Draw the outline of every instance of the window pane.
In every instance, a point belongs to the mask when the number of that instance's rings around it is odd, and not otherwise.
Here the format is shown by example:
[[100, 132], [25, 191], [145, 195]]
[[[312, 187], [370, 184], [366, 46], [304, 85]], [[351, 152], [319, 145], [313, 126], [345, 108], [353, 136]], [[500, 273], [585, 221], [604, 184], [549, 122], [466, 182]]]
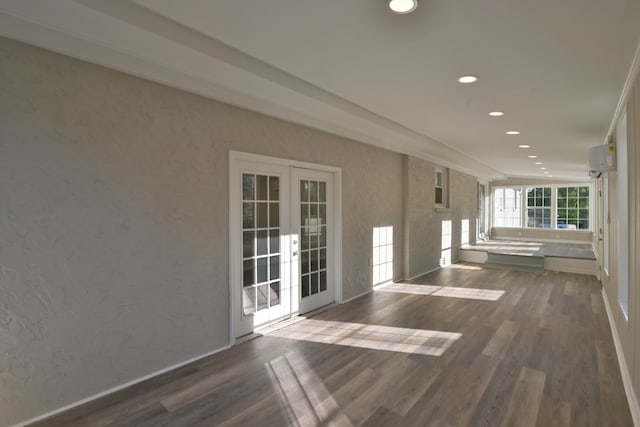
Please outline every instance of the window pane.
[[302, 297], [306, 297], [310, 295], [310, 282], [309, 275], [306, 275], [302, 276], [302, 286], [301, 284], [302, 290]]
[[246, 315], [256, 312], [255, 299], [255, 288], [253, 287], [243, 289], [243, 313]]
[[268, 194], [267, 187], [268, 177], [263, 175], [258, 175], [257, 178], [257, 200], [268, 200]]
[[269, 227], [279, 227], [279, 210], [280, 204], [278, 203], [269, 203]]
[[309, 251], [302, 251], [301, 254], [301, 274], [305, 274], [309, 272]]
[[266, 230], [261, 230], [257, 231], [257, 254], [258, 256], [262, 255], [266, 255], [268, 252], [268, 241], [267, 237], [268, 235], [268, 231]]
[[443, 189], [441, 188], [436, 188], [435, 191], [435, 203], [438, 204], [442, 204], [443, 202]]
[[318, 194], [318, 201], [321, 202], [326, 202], [326, 184], [325, 182], [321, 182], [319, 183]]
[[280, 236], [279, 229], [273, 229], [269, 231], [270, 240], [269, 247], [269, 249], [271, 254], [280, 252], [279, 251], [279, 244]]
[[256, 215], [257, 219], [257, 223], [256, 227], [259, 228], [266, 228], [268, 225], [267, 217], [268, 217], [267, 211], [268, 209], [268, 203], [256, 203], [257, 207], [257, 213]]
[[320, 269], [326, 269], [326, 249], [320, 249]]
[[257, 259], [257, 283], [259, 283], [267, 281], [267, 263], [268, 259], [265, 257], [266, 258], [261, 258]]
[[309, 182], [307, 181], [300, 181], [300, 198], [301, 202], [308, 202], [309, 200]]
[[312, 273], [311, 276], [311, 293], [313, 294], [317, 294], [319, 291], [319, 280], [318, 273]]
[[243, 200], [254, 200], [255, 196], [255, 175], [242, 174], [242, 178]]
[[254, 228], [255, 223], [254, 216], [254, 203], [250, 202], [249, 203], [245, 202], [244, 204], [243, 202], [243, 228], [245, 229], [250, 228]]
[[322, 271], [321, 273], [320, 271], [320, 291], [326, 291], [327, 289], [327, 275], [326, 271]]
[[280, 257], [278, 256], [274, 256], [270, 257], [270, 269], [269, 280], [278, 280], [280, 277]]
[[253, 285], [254, 283], [254, 259], [249, 259], [251, 260], [247, 260], [243, 261], [243, 285], [244, 287]]
[[279, 178], [277, 177], [269, 177], [269, 200], [274, 201], [278, 201], [279, 199]]
[[280, 302], [280, 284], [279, 282], [275, 282], [270, 284], [271, 293], [270, 294], [270, 305], [273, 306], [278, 305]]
[[257, 287], [257, 308], [258, 310], [262, 310], [267, 308], [268, 296], [268, 285], [265, 284]]
[[249, 257], [254, 256], [255, 248], [255, 231], [244, 231], [243, 234], [243, 257], [245, 258]]
[[309, 190], [309, 201], [312, 202], [317, 202], [318, 200], [318, 182], [316, 181], [310, 181], [309, 184], [310, 185]]

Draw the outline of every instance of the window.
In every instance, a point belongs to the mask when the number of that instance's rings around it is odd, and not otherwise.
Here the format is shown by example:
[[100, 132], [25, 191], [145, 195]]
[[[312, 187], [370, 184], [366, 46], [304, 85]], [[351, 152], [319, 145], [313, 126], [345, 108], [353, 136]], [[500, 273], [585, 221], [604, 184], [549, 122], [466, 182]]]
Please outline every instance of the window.
[[521, 194], [522, 190], [518, 188], [496, 188], [494, 194], [494, 226], [499, 227], [521, 227]]
[[591, 184], [582, 183], [572, 185], [566, 184], [535, 187], [526, 186], [510, 187], [497, 187], [493, 189], [492, 227], [514, 227], [541, 228], [565, 230], [591, 230], [591, 211], [593, 192]]
[[574, 229], [589, 230], [589, 204], [590, 190], [588, 186], [581, 186], [579, 187], [559, 187], [557, 190], [557, 229]]
[[373, 284], [375, 285], [392, 280], [393, 276], [393, 226], [389, 226], [385, 227], [373, 227], [373, 256], [372, 260], [373, 268]]
[[527, 188], [527, 216], [526, 221], [527, 227], [536, 228], [551, 228], [551, 187], [539, 187], [535, 188]]
[[452, 220], [443, 220], [441, 224], [442, 224], [441, 235], [441, 251], [440, 266], [443, 267], [451, 264], [452, 246]]
[[436, 207], [447, 207], [447, 170], [442, 168], [436, 168], [435, 173], [435, 203]]

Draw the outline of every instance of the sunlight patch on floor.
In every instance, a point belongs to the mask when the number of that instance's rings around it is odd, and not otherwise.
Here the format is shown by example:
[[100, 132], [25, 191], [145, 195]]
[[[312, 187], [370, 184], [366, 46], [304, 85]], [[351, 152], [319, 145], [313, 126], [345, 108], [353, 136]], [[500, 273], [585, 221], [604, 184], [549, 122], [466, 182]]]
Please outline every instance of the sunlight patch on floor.
[[454, 287], [447, 287], [432, 285], [410, 284], [398, 283], [376, 289], [376, 292], [385, 292], [411, 294], [436, 296], [489, 301], [497, 301], [504, 295], [505, 291], [501, 290], [495, 290], [474, 288]]
[[371, 349], [435, 356], [441, 356], [463, 334], [438, 331], [404, 328], [356, 323], [309, 319], [274, 332], [269, 336], [290, 339]]

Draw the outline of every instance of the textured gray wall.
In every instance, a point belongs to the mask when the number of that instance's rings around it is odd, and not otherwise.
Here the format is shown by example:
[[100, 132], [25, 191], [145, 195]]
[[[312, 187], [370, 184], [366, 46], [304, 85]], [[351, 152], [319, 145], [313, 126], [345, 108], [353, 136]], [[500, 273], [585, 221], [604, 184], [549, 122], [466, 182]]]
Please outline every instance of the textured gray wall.
[[404, 172], [406, 176], [405, 197], [407, 214], [405, 218], [405, 243], [405, 264], [404, 277], [410, 278], [438, 268], [441, 254], [442, 221], [451, 219], [453, 228], [452, 239], [452, 262], [458, 261], [458, 255], [461, 238], [461, 219], [469, 219], [470, 242], [475, 242], [478, 198], [477, 193], [477, 178], [449, 169], [449, 209], [435, 210], [435, 173], [436, 165], [425, 160], [409, 157], [406, 162], [407, 166]]
[[393, 225], [395, 237], [395, 278], [401, 275], [402, 211], [402, 156], [307, 128], [293, 125], [9, 40], [0, 39], [0, 426], [33, 417], [228, 344], [228, 153], [229, 149], [343, 167], [343, 278], [345, 299], [371, 289], [371, 233], [374, 226]]

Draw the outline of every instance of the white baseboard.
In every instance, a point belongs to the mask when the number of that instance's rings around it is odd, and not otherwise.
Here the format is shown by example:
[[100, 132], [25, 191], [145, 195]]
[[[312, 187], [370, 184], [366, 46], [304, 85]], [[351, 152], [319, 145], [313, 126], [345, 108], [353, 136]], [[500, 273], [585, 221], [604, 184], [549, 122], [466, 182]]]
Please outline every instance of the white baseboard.
[[620, 341], [613, 314], [610, 307], [606, 293], [604, 288], [602, 288], [602, 295], [604, 302], [607, 315], [612, 333], [615, 348], [619, 364], [624, 387], [633, 421], [635, 426], [640, 426], [640, 408], [633, 386], [629, 371]]
[[100, 398], [124, 389], [139, 383], [170, 371], [192, 363], [230, 348], [230, 346], [226, 346], [215, 350], [195, 357], [152, 373], [106, 390], [75, 402], [38, 416], [18, 423], [11, 427], [23, 427], [36, 422], [40, 421]]
[[405, 280], [409, 281], [414, 280], [420, 277], [433, 272], [440, 270], [443, 267], [437, 267], [435, 268], [425, 272], [420, 273], [416, 275]]
[[355, 296], [349, 298], [340, 302], [340, 304], [344, 304], [354, 300], [370, 293], [373, 292], [374, 288], [372, 288], [362, 293]]

